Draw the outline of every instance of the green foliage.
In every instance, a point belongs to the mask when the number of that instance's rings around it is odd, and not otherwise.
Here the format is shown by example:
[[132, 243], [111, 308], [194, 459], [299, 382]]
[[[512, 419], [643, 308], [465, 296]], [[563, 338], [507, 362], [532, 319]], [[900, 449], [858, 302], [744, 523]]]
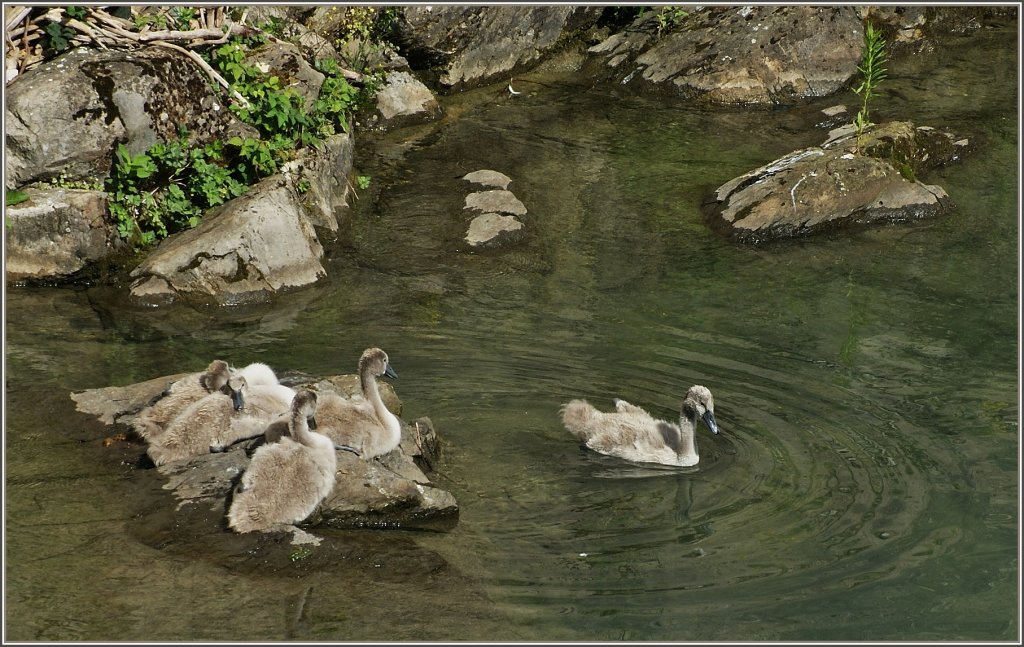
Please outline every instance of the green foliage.
[[658, 32], [659, 34], [667, 30], [674, 28], [680, 24], [685, 17], [690, 14], [683, 7], [675, 6], [663, 6], [656, 10], [656, 19], [658, 23]]
[[295, 562], [306, 558], [312, 555], [313, 552], [312, 549], [306, 546], [298, 546], [291, 551], [290, 557], [291, 561]]
[[887, 60], [886, 44], [881, 32], [868, 23], [864, 32], [864, 48], [861, 61], [858, 68], [862, 75], [860, 84], [852, 90], [861, 97], [862, 103], [854, 122], [859, 143], [866, 126], [870, 125], [869, 104], [872, 97], [876, 96], [876, 91], [881, 82], [885, 79], [887, 70], [883, 67]]
[[175, 22], [174, 26], [176, 29], [184, 31], [190, 29], [192, 21], [197, 19], [197, 13], [195, 8], [191, 7], [175, 7], [171, 13]]
[[24, 192], [15, 190], [5, 192], [5, 206], [13, 206], [29, 200], [28, 194]]
[[347, 115], [361, 99], [360, 93], [341, 76], [337, 63], [331, 59], [317, 61], [317, 66], [326, 77], [316, 100], [307, 112], [303, 98], [291, 89], [282, 88], [279, 76], [261, 74], [258, 68], [245, 62], [246, 49], [237, 42], [229, 42], [216, 50], [216, 64], [229, 84], [250, 103], [248, 107], [235, 105], [231, 108], [241, 120], [257, 128], [263, 137], [272, 140], [271, 149], [278, 151], [313, 145], [338, 131], [348, 132]]
[[[248, 105], [234, 104], [230, 108], [240, 120], [254, 127], [259, 133], [259, 138], [237, 137], [199, 147], [190, 147], [185, 131], [176, 139], [156, 144], [143, 153], [132, 156], [124, 145], [118, 146], [114, 166], [106, 185], [111, 213], [117, 223], [120, 235], [137, 247], [148, 246], [173, 233], [196, 226], [204, 212], [244, 193], [248, 186], [277, 171], [283, 163], [294, 157], [298, 149], [315, 145], [339, 131], [348, 131], [348, 114], [369, 96], [366, 89], [360, 91], [345, 80], [336, 61], [328, 59], [315, 62], [326, 78], [313, 105], [306, 106], [303, 97], [284, 85], [278, 76], [266, 74], [247, 61], [249, 45], [265, 41], [265, 37], [251, 37], [246, 40], [236, 38], [210, 52], [207, 58], [234, 90], [247, 100]], [[166, 16], [182, 29], [195, 18], [195, 9], [179, 8], [171, 12], [138, 16], [137, 21], [152, 24]], [[311, 188], [308, 179], [298, 187], [303, 193]]]
[[82, 19], [86, 17], [86, 12], [85, 8], [77, 6], [68, 6], [65, 10], [66, 14], [71, 18], [78, 19]]
[[57, 53], [67, 50], [70, 46], [70, 40], [76, 33], [74, 30], [58, 22], [50, 22], [42, 29], [45, 35], [44, 40], [44, 48]]
[[186, 133], [182, 132], [179, 138], [155, 144], [145, 152], [132, 156], [123, 144], [119, 145], [113, 170], [107, 184], [110, 212], [117, 223], [119, 234], [138, 248], [148, 246], [172, 233], [196, 226], [205, 210], [222, 204], [244, 193], [248, 186], [277, 168], [263, 141], [233, 137], [228, 143], [229, 158], [220, 142], [215, 142], [200, 148], [189, 146]]
[[371, 180], [370, 176], [363, 175], [359, 175], [356, 180], [357, 180], [357, 187], [361, 190], [365, 190], [370, 187]]
[[159, 30], [165, 30], [167, 27], [166, 15], [162, 12], [155, 13], [141, 13], [134, 16], [133, 20], [135, 27], [141, 31], [148, 27], [154, 27]]

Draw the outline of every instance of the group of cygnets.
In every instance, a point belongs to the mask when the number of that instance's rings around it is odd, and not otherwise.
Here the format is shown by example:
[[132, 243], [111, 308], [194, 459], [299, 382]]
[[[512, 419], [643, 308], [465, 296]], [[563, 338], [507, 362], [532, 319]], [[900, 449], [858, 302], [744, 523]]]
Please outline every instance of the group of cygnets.
[[397, 377], [384, 350], [372, 347], [361, 354], [358, 368], [362, 394], [351, 398], [303, 389], [297, 391], [280, 383], [272, 368], [259, 362], [235, 370], [223, 360], [214, 360], [205, 371], [174, 382], [162, 398], [139, 414], [133, 426], [148, 443], [147, 453], [156, 465], [223, 450], [235, 442], [262, 436], [263, 443], [256, 448], [228, 509], [228, 525], [237, 532], [264, 531], [280, 524], [296, 524], [307, 518], [330, 493], [335, 483], [336, 449], [347, 450], [367, 460], [394, 450], [401, 441], [401, 423], [384, 405], [377, 382], [378, 376]]
[[[175, 382], [161, 399], [140, 413], [133, 426], [148, 443], [148, 454], [156, 465], [225, 449], [235, 442], [260, 437], [264, 440], [254, 452], [228, 509], [228, 526], [239, 533], [270, 529], [278, 525], [299, 523], [311, 515], [333, 489], [337, 462], [336, 450], [348, 450], [367, 460], [394, 450], [400, 443], [401, 423], [384, 405], [376, 378], [383, 376], [397, 378], [385, 352], [377, 347], [364, 350], [357, 365], [362, 394], [349, 399], [333, 393], [319, 393], [306, 389], [296, 390], [281, 384], [271, 367], [258, 362], [237, 370], [221, 360], [214, 360], [205, 371]], [[691, 386], [682, 403], [679, 424], [654, 418], [642, 408], [616, 398], [614, 412], [601, 412], [584, 400], [572, 400], [561, 408], [562, 423], [582, 444], [596, 452], [632, 461], [687, 467], [699, 463], [695, 432], [700, 419], [717, 435], [713, 396], [705, 386]]]

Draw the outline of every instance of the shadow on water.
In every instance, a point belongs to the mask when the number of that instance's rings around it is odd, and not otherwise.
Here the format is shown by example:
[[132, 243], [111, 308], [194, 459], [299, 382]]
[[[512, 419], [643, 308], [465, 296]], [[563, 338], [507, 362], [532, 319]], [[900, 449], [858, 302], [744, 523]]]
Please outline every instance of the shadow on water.
[[[1016, 637], [1018, 483], [1016, 83], [1015, 26], [981, 31], [947, 51], [893, 64], [876, 113], [983, 137], [977, 153], [932, 175], [960, 206], [944, 219], [751, 248], [732, 244], [708, 229], [699, 206], [709, 190], [788, 151], [822, 140], [811, 109], [853, 100], [851, 94], [790, 111], [696, 110], [589, 88], [534, 84], [514, 98], [490, 89], [449, 98], [459, 115], [439, 124], [364, 140], [358, 169], [374, 181], [336, 242], [327, 245], [328, 280], [260, 307], [202, 311], [185, 308], [134, 309], [111, 289], [16, 289], [7, 294], [7, 636], [17, 640], [773, 640], [1008, 640]], [[75, 411], [67, 393], [202, 368], [213, 356], [317, 375], [352, 371], [363, 347], [384, 347], [402, 378], [395, 382], [407, 419], [430, 415], [445, 443], [437, 481], [460, 501], [460, 523], [448, 533], [328, 531], [308, 554], [284, 536], [239, 537], [225, 530], [221, 510], [179, 510], [156, 471], [135, 468], [141, 450]], [[559, 423], [558, 407], [578, 396], [606, 409], [617, 396], [670, 420], [693, 383], [713, 390], [721, 435], [698, 430], [701, 462], [694, 470], [631, 465], [581, 449]], [[475, 253], [464, 247], [466, 173], [482, 167], [503, 171], [526, 208], [527, 241], [506, 251]]]

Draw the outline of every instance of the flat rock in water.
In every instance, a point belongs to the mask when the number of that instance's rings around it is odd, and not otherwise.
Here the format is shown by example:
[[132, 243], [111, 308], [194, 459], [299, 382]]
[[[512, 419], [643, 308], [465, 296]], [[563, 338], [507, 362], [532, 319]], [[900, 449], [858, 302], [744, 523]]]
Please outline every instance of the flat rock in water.
[[514, 216], [506, 216], [496, 213], [485, 213], [474, 218], [471, 222], [465, 240], [475, 248], [495, 247], [513, 243], [522, 240], [525, 235], [524, 225]]
[[488, 187], [495, 187], [501, 189], [506, 189], [511, 182], [511, 178], [504, 174], [497, 171], [485, 169], [481, 169], [467, 174], [461, 179]]
[[482, 212], [496, 212], [517, 215], [524, 215], [528, 212], [525, 206], [510, 190], [489, 190], [469, 194], [465, 200], [465, 209], [472, 209]]
[[[338, 528], [377, 527], [442, 530], [450, 529], [458, 520], [458, 505], [453, 495], [431, 483], [428, 476], [439, 457], [440, 441], [429, 418], [422, 417], [410, 425], [402, 421], [402, 440], [398, 448], [385, 455], [366, 461], [345, 450], [337, 450], [338, 466], [334, 491], [320, 506], [320, 510], [302, 525], [320, 525]], [[235, 444], [224, 452], [207, 454], [165, 464], [156, 469], [168, 480], [164, 488], [172, 491], [178, 502], [176, 513], [189, 505], [201, 505], [219, 514], [226, 512], [232, 491], [249, 462], [249, 454], [257, 443], [258, 439]], [[183, 373], [121, 387], [104, 387], [70, 394], [79, 411], [97, 416], [105, 424], [130, 424], [136, 415], [159, 399], [174, 381], [191, 374]], [[335, 391], [342, 395], [351, 394], [358, 386], [358, 375], [339, 375], [296, 387]], [[385, 405], [397, 415], [403, 407], [390, 385], [382, 381], [380, 385]]]
[[914, 178], [919, 171], [957, 159], [968, 144], [950, 134], [902, 122], [892, 122], [874, 127], [863, 135], [859, 144], [856, 136], [842, 133], [820, 146], [797, 151], [743, 175], [719, 187], [704, 205], [714, 224], [722, 225], [731, 236], [745, 242], [757, 243], [773, 239], [800, 236], [839, 226], [904, 221], [939, 215], [951, 208], [953, 202], [941, 187], [921, 183]]

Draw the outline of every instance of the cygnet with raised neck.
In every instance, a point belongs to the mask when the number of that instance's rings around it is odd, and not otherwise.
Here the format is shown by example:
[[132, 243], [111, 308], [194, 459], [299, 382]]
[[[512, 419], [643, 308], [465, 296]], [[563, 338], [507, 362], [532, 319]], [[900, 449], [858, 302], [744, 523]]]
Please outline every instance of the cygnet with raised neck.
[[386, 406], [381, 397], [377, 378], [383, 376], [396, 379], [398, 375], [391, 366], [387, 354], [379, 348], [369, 348], [362, 353], [358, 366], [362, 395], [348, 399], [332, 393], [320, 394], [317, 417], [318, 429], [331, 438], [337, 445], [351, 448], [366, 460], [392, 451], [399, 445], [401, 438], [401, 422]]
[[718, 428], [714, 413], [714, 404], [711, 392], [705, 386], [695, 385], [689, 389], [681, 405], [679, 424], [656, 419], [645, 410], [620, 399], [615, 400], [616, 412], [600, 412], [584, 400], [572, 400], [563, 406], [561, 412], [563, 425], [587, 447], [600, 453], [636, 462], [656, 463], [673, 466], [690, 467], [698, 464], [699, 458], [695, 434], [698, 420], [703, 420], [712, 433], [717, 434]]

